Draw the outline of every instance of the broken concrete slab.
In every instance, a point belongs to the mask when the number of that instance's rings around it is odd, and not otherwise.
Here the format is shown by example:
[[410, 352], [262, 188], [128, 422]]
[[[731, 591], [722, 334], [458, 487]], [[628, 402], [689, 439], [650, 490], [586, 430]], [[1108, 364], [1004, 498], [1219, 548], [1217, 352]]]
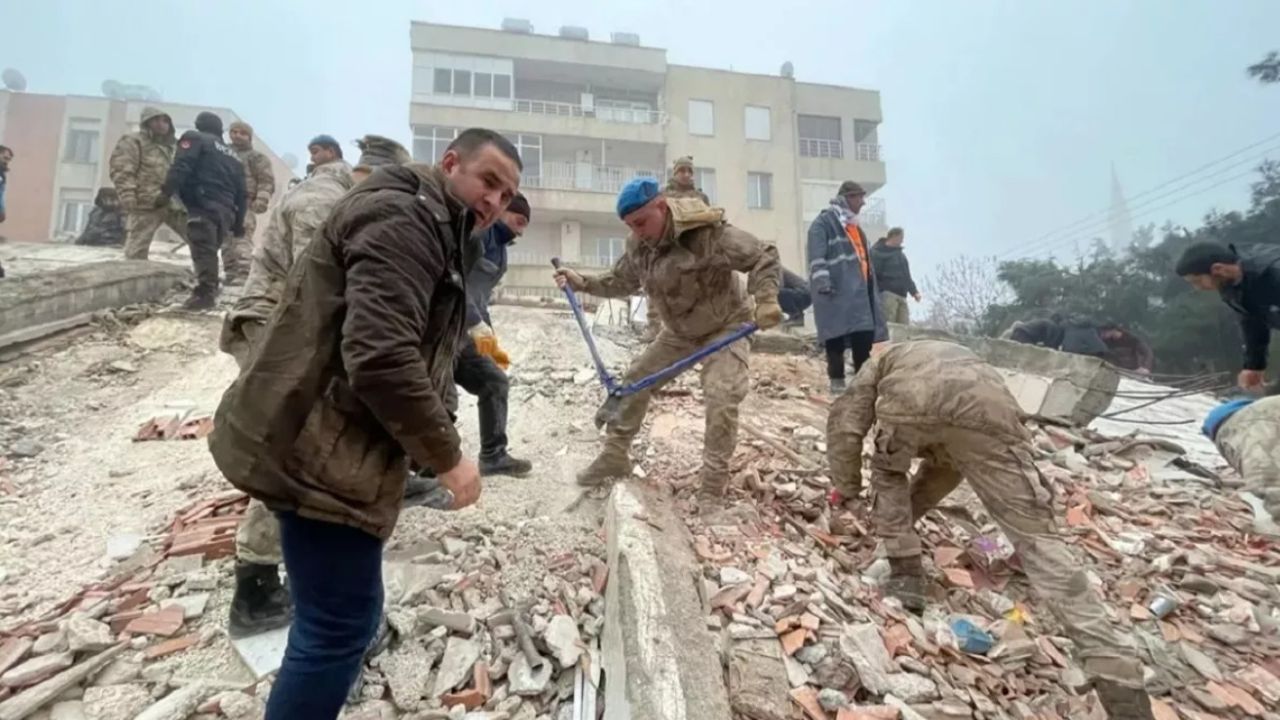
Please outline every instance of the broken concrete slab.
[[68, 648], [73, 652], [96, 652], [111, 647], [115, 642], [109, 625], [84, 615], [78, 614], [69, 618], [65, 624]]
[[147, 686], [142, 684], [125, 684], [100, 687], [86, 688], [83, 700], [86, 715], [89, 720], [131, 720], [152, 703], [153, 699]]
[[256, 680], [260, 680], [280, 668], [287, 645], [289, 626], [243, 638], [232, 639], [231, 643], [239, 656]]
[[546, 690], [550, 682], [553, 669], [550, 662], [544, 659], [535, 667], [531, 666], [529, 660], [521, 653], [516, 655], [507, 672], [510, 693], [524, 697], [533, 697], [542, 695]]
[[430, 668], [435, 658], [422, 646], [413, 642], [404, 644], [382, 657], [380, 668], [386, 678], [392, 701], [402, 711], [410, 712], [418, 709], [426, 692]]
[[178, 607], [182, 608], [185, 620], [201, 617], [204, 613], [210, 598], [209, 592], [176, 597], [160, 602], [161, 610], [173, 607]]
[[573, 667], [584, 650], [577, 624], [573, 618], [567, 615], [556, 615], [549, 623], [544, 634], [544, 639], [561, 668]]
[[792, 685], [789, 679], [780, 643], [775, 639], [734, 642], [729, 658], [728, 689], [732, 709], [736, 713], [755, 720], [788, 720], [791, 702], [788, 693]]
[[186, 720], [203, 701], [215, 692], [215, 688], [203, 683], [195, 683], [176, 690], [135, 717], [134, 720]]
[[670, 718], [689, 720], [721, 720], [731, 713], [720, 664], [717, 638], [706, 630], [704, 609], [696, 588], [701, 571], [683, 522], [659, 497], [642, 488], [615, 484], [608, 501], [605, 524], [610, 578], [606, 590], [606, 606], [602, 661], [606, 677], [605, 720], [654, 720]]
[[69, 652], [62, 652], [35, 657], [12, 668], [0, 676], [0, 686], [9, 687], [25, 687], [42, 681], [71, 666], [74, 662], [74, 656]]
[[475, 664], [479, 659], [482, 648], [476, 641], [451, 636], [446, 646], [432, 691], [433, 696], [438, 697], [460, 686], [469, 676]]

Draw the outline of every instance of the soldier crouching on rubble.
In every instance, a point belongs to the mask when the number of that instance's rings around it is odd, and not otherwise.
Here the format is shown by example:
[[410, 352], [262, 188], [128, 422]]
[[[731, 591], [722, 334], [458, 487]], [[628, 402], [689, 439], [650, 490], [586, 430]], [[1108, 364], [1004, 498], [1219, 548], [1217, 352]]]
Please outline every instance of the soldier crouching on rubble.
[[280, 300], [240, 375], [222, 397], [209, 443], [212, 456], [229, 482], [267, 504], [277, 514], [295, 614], [281, 668], [267, 703], [266, 720], [337, 718], [380, 621], [383, 603], [382, 548], [396, 526], [410, 461], [433, 472], [454, 497], [454, 509], [475, 503], [481, 492], [478, 468], [464, 456], [447, 399], [465, 318], [464, 247], [474, 227], [493, 223], [517, 191], [521, 167], [517, 151], [501, 134], [469, 128], [451, 143], [438, 164], [381, 168], [339, 200], [317, 236], [294, 265]]
[[1280, 397], [1272, 396], [1260, 399], [1244, 398], [1230, 400], [1213, 409], [1206, 418], [1202, 427], [1202, 432], [1214, 442], [1222, 456], [1244, 481], [1244, 489], [1259, 496], [1273, 521], [1280, 522]]
[[[604, 275], [584, 277], [569, 268], [556, 271], [556, 284], [604, 298], [632, 296], [642, 289], [658, 309], [664, 329], [629, 367], [623, 382], [633, 382], [660, 370], [722, 336], [731, 334], [753, 318], [747, 300], [734, 275], [736, 270], [748, 274], [747, 290], [756, 300], [754, 320], [762, 329], [779, 325], [783, 315], [777, 302], [780, 266], [776, 248], [723, 221], [723, 209], [709, 208], [698, 198], [671, 198], [661, 193], [655, 179], [641, 177], [628, 183], [618, 197], [617, 212], [632, 232], [625, 254]], [[702, 381], [707, 409], [700, 496], [722, 497], [729, 482], [729, 463], [735, 448], [739, 406], [748, 391], [748, 343], [743, 339], [702, 361]], [[617, 421], [609, 424], [603, 452], [577, 477], [580, 485], [593, 486], [631, 475], [630, 446], [643, 421], [652, 392], [662, 384], [622, 399]]]
[[[1050, 494], [1032, 460], [1030, 437], [1022, 422], [1019, 407], [998, 373], [965, 347], [935, 340], [893, 344], [859, 370], [847, 392], [834, 401], [828, 421], [828, 457], [833, 480], [844, 497], [854, 497], [860, 489], [863, 439], [875, 424], [872, 476], [874, 530], [882, 543], [893, 570], [884, 590], [915, 612], [923, 612], [927, 599], [921, 542], [912, 524], [966, 479], [1018, 552], [1030, 583], [1046, 600], [1074, 643], [1084, 668], [1111, 720], [1153, 718], [1143, 683], [1143, 668], [1132, 645], [1111, 626], [1099, 595], [1090, 587], [1086, 573], [1058, 534], [1052, 514]], [[913, 459], [924, 458], [913, 482], [907, 475]]]

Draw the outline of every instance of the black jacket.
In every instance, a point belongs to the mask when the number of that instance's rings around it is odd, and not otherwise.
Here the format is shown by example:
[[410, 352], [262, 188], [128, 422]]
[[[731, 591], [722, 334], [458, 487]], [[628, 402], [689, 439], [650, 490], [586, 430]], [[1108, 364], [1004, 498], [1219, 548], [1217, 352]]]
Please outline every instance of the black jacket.
[[871, 249], [871, 264], [876, 276], [876, 281], [881, 291], [890, 292], [903, 297], [916, 294], [918, 290], [912, 278], [908, 261], [901, 246], [889, 246], [882, 237]]
[[1267, 359], [1271, 329], [1280, 329], [1280, 247], [1260, 245], [1243, 252], [1237, 251], [1243, 273], [1242, 279], [1238, 284], [1222, 288], [1220, 294], [1224, 302], [1239, 314], [1244, 343], [1244, 369], [1263, 370], [1267, 368]]
[[244, 167], [232, 149], [217, 136], [195, 130], [185, 132], [178, 142], [174, 160], [163, 187], [163, 196], [167, 198], [177, 192], [189, 213], [222, 218], [231, 212], [232, 230], [242, 230], [247, 206]]

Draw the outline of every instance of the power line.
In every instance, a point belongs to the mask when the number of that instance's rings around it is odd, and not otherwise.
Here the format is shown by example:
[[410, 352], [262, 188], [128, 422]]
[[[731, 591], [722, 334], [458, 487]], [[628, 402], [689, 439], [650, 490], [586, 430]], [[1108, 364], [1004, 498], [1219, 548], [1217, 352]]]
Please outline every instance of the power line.
[[[1280, 137], [1279, 132], [1241, 148], [1135, 195], [1128, 199], [1132, 201], [1153, 193], [1191, 176], [1196, 175], [1207, 169], [1274, 140]], [[1046, 233], [1032, 240], [1028, 245], [1035, 245], [1048, 238], [1072, 230], [1080, 225], [1091, 221], [1100, 215], [1106, 215], [1110, 208], [1092, 213]], [[1014, 249], [1008, 248], [996, 254], [1003, 255]]]
[[[1144, 201], [1130, 206], [1129, 209], [1132, 219], [1134, 210], [1143, 208], [1181, 191], [1220, 176], [1244, 164], [1253, 166], [1260, 161], [1265, 161], [1268, 154], [1280, 149], [1280, 144], [1266, 149], [1262, 153], [1234, 161], [1206, 175], [1201, 176], [1161, 194], [1151, 197]], [[1031, 243], [1021, 248], [1007, 250], [998, 256], [1008, 256], [1020, 251], [1019, 255], [1027, 255], [1081, 234], [1092, 234], [1104, 229], [1110, 222], [1110, 218], [1103, 218], [1073, 229], [1071, 234], [1062, 235]], [[1252, 166], [1249, 172], [1253, 171]]]
[[[1178, 204], [1187, 199], [1204, 193], [1208, 191], [1254, 174], [1254, 170], [1251, 170], [1229, 177], [1219, 182], [1179, 197], [1166, 204], [1151, 208], [1137, 215], [1131, 216], [1136, 219]], [[1078, 236], [1072, 240], [1078, 240], [1082, 238]], [[1019, 257], [1028, 257], [1025, 255]]]

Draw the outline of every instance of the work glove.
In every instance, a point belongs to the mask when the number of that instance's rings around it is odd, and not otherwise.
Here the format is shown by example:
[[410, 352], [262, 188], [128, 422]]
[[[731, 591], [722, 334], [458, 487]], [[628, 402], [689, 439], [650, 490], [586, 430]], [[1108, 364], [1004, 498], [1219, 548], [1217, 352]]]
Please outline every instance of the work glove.
[[757, 302], [755, 313], [755, 321], [758, 327], [762, 330], [766, 330], [770, 328], [775, 327], [781, 323], [783, 318], [783, 313], [779, 305], [775, 302]]
[[508, 354], [499, 347], [497, 338], [489, 324], [483, 322], [476, 325], [469, 331], [477, 350], [480, 354], [488, 357], [504, 371], [508, 370], [510, 366], [510, 360]]

